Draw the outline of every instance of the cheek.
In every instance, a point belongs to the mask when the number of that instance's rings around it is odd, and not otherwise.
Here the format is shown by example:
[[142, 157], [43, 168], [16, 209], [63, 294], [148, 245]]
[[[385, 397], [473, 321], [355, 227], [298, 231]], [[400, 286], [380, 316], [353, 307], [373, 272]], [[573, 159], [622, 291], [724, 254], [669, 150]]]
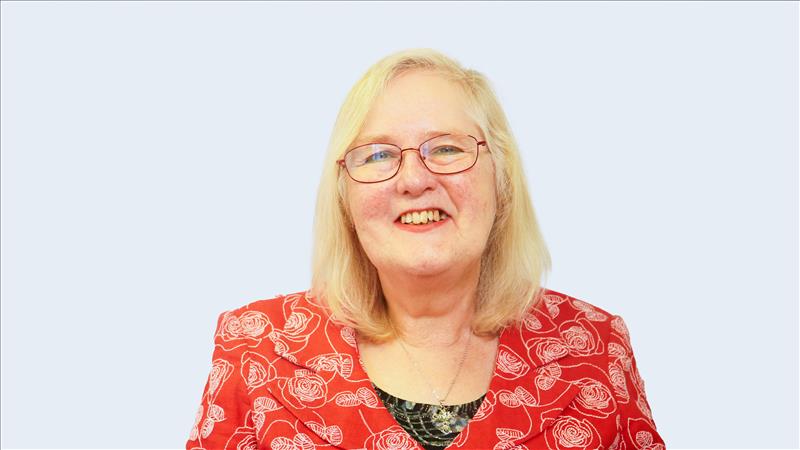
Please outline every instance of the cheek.
[[375, 186], [363, 185], [351, 187], [349, 198], [349, 204], [354, 224], [357, 230], [361, 231], [373, 223], [378, 222], [387, 222], [392, 219], [388, 217], [390, 207], [387, 193], [380, 189], [368, 189]]
[[449, 190], [458, 209], [462, 212], [471, 216], [483, 217], [492, 222], [496, 211], [496, 198], [494, 180], [484, 174], [480, 174], [483, 176], [476, 176], [461, 180], [451, 185]]

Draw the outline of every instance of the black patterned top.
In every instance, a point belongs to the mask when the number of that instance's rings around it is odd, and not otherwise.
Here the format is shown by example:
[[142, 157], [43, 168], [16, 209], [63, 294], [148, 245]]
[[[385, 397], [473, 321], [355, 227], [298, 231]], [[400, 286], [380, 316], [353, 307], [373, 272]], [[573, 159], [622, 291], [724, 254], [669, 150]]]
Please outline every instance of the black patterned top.
[[458, 405], [446, 405], [442, 407], [438, 405], [411, 402], [394, 396], [382, 390], [373, 383], [373, 387], [384, 405], [404, 430], [427, 450], [439, 450], [449, 446], [479, 409], [486, 394], [473, 401]]

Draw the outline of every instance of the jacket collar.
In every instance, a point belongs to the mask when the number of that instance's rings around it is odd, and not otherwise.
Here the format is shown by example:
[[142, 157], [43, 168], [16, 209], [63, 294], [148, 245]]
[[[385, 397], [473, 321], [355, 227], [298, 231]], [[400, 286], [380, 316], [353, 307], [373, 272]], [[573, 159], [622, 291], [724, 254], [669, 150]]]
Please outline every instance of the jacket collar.
[[[283, 307], [286, 324], [281, 328], [276, 327], [270, 335], [277, 355], [296, 366], [295, 376], [309, 382], [324, 383], [328, 401], [336, 405], [335, 422], [339, 428], [345, 427], [347, 432], [343, 433], [326, 423], [318, 411], [285, 396], [286, 384], [293, 380], [267, 384], [270, 391], [283, 406], [325, 441], [342, 448], [363, 448], [365, 438], [373, 434], [370, 430], [385, 430], [398, 424], [378, 398], [360, 361], [354, 331], [351, 327], [341, 326], [331, 321], [314, 299], [307, 294], [287, 297]], [[529, 312], [522, 324], [504, 329], [500, 335], [494, 373], [486, 396], [479, 410], [451, 446], [471, 448], [476, 437], [480, 436], [482, 446], [490, 436], [494, 436], [494, 443], [509, 448], [533, 438], [545, 430], [578, 393], [579, 388], [560, 377], [560, 365], [556, 362], [569, 354], [567, 344], [561, 337], [555, 315], [554, 305], [564, 300], [556, 295], [544, 295], [543, 300]]]

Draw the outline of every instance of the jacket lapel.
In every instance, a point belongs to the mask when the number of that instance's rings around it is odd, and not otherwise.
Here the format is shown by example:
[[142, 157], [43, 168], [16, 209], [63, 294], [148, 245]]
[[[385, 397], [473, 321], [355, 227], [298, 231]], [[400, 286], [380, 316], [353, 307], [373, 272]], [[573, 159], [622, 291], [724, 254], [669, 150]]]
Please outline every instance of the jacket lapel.
[[285, 409], [326, 442], [337, 447], [351, 449], [363, 448], [366, 440], [373, 434], [398, 425], [377, 396], [359, 360], [354, 329], [334, 324], [314, 302], [313, 298], [304, 295], [284, 303], [285, 326], [281, 329], [276, 328], [269, 337], [275, 344], [275, 352], [281, 359], [276, 361], [278, 375], [267, 383], [267, 388], [273, 396]]
[[558, 361], [569, 354], [567, 345], [560, 335], [558, 327], [551, 316], [553, 309], [549, 299], [545, 299], [527, 315], [521, 326], [506, 328], [500, 337], [495, 372], [485, 399], [478, 412], [458, 438], [451, 447], [473, 448], [477, 445], [488, 448], [505, 449], [534, 438], [545, 430], [552, 419], [556, 418], [578, 393], [579, 388], [561, 378], [561, 369]]

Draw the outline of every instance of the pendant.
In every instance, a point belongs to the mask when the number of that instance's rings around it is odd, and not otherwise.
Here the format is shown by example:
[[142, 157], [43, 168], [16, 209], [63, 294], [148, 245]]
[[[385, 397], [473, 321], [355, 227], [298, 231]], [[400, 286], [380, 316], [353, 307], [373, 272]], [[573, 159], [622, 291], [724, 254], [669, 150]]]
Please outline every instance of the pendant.
[[451, 423], [456, 416], [442, 405], [434, 411], [431, 417], [433, 422], [437, 429], [446, 434], [452, 433]]

